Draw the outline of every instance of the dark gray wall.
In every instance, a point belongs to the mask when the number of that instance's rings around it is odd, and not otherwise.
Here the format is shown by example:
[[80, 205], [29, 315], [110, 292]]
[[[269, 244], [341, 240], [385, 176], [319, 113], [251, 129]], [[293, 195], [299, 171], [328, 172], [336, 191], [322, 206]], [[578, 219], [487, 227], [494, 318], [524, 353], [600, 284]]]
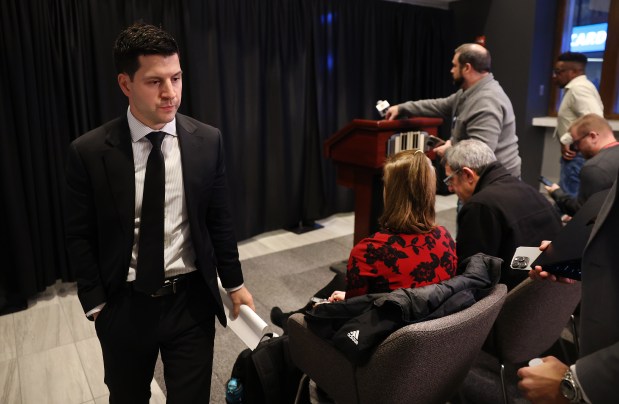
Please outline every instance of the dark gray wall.
[[547, 115], [550, 80], [552, 65], [552, 49], [555, 26], [556, 0], [461, 0], [451, 4], [455, 16], [456, 32], [461, 43], [473, 41], [476, 35], [486, 35], [486, 47], [491, 51], [493, 62], [493, 73], [510, 98], [516, 115], [520, 152], [523, 161], [522, 168], [522, 179], [537, 187], [537, 178], [540, 173], [543, 154], [544, 129], [532, 127], [532, 117]]

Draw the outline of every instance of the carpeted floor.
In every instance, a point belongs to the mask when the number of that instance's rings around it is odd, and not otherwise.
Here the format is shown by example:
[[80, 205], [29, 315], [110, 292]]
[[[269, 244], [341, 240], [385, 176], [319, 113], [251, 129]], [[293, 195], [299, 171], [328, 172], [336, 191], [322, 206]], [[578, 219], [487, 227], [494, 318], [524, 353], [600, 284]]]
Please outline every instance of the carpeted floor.
[[[275, 253], [260, 256], [242, 261], [242, 266], [246, 284], [254, 297], [257, 313], [269, 324], [270, 309], [274, 306], [280, 306], [284, 311], [295, 310], [305, 305], [312, 294], [327, 284], [333, 277], [333, 272], [329, 269], [330, 265], [346, 260], [353, 245], [353, 236], [349, 235]], [[215, 351], [211, 389], [211, 403], [225, 404], [225, 384], [228, 379], [237, 356], [246, 347], [231, 330], [222, 328], [216, 321]], [[456, 233], [456, 208], [451, 208], [437, 212], [437, 223], [446, 227], [455, 239]], [[161, 361], [158, 360], [155, 375], [155, 379], [164, 392], [166, 392]], [[281, 334], [280, 328], [270, 325], [266, 331]], [[291, 232], [291, 237], [296, 236]]]
[[[246, 260], [242, 262], [245, 281], [254, 298], [257, 312], [270, 325], [269, 314], [272, 306], [279, 306], [286, 311], [302, 307], [313, 294], [332, 279], [334, 273], [328, 268], [332, 264], [347, 259], [353, 240], [351, 235]], [[237, 356], [246, 347], [231, 330], [223, 328], [216, 322], [215, 352], [211, 390], [211, 403], [225, 403], [225, 384], [228, 379]], [[155, 373], [155, 378], [165, 394], [162, 363], [158, 361]], [[271, 325], [265, 331], [282, 334], [281, 329]]]

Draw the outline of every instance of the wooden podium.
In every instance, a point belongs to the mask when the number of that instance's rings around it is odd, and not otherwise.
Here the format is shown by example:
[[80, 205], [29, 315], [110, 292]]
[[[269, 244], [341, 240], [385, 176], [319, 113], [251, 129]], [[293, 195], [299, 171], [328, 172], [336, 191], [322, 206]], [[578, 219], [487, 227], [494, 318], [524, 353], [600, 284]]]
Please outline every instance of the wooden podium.
[[354, 190], [355, 196], [354, 206], [355, 210], [354, 245], [370, 234], [377, 225], [376, 221], [381, 213], [382, 209], [382, 168], [386, 157], [387, 141], [393, 134], [408, 131], [425, 131], [432, 135], [437, 135], [437, 130], [443, 121], [439, 118], [416, 117], [409, 119], [388, 121], [384, 120], [379, 121], [356, 119], [328, 138], [324, 144], [324, 152], [326, 157], [331, 159], [335, 162], [337, 170], [337, 183]]

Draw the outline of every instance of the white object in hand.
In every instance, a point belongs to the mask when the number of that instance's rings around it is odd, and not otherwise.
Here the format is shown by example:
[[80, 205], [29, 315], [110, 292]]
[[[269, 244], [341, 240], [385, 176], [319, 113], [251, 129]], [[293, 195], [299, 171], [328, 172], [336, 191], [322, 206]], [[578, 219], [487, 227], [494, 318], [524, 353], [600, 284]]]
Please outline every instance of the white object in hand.
[[224, 305], [224, 309], [227, 319], [227, 325], [250, 349], [254, 350], [262, 338], [267, 324], [264, 320], [247, 305], [241, 305], [239, 316], [235, 319], [232, 318], [233, 304], [229, 296], [223, 287], [218, 277], [218, 282], [221, 299]]
[[570, 145], [573, 143], [573, 139], [570, 133], [564, 133], [560, 138], [560, 142], [564, 145]]
[[530, 360], [528, 364], [529, 364], [530, 367], [532, 367], [540, 365], [544, 362], [543, 361], [541, 358], [534, 358]]
[[381, 117], [385, 117], [387, 110], [390, 106], [389, 102], [385, 100], [379, 100], [376, 105], [376, 109], [377, 109]]

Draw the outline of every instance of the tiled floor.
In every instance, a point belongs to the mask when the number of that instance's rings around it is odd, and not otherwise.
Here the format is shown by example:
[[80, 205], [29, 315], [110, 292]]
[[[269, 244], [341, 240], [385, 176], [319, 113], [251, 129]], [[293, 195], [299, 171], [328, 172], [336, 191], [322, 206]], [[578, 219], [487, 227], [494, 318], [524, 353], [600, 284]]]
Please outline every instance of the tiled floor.
[[[0, 404], [76, 404], [87, 403], [100, 404], [108, 402], [108, 392], [103, 380], [103, 366], [100, 347], [93, 324], [85, 319], [77, 295], [75, 284], [57, 283], [30, 301], [28, 310], [0, 317]], [[284, 230], [266, 233], [239, 243], [240, 256], [242, 260], [351, 234], [354, 226], [354, 216], [350, 214], [338, 214], [318, 222], [323, 228], [298, 235]], [[437, 211], [451, 209], [457, 204], [454, 195], [437, 198]], [[153, 380], [151, 403], [165, 403], [165, 397], [157, 383]]]
[[[14, 404], [47, 403], [59, 404], [84, 403], [108, 403], [107, 389], [103, 381], [103, 366], [100, 347], [94, 328], [94, 323], [86, 320], [78, 300], [75, 284], [57, 283], [30, 301], [28, 310], [0, 317], [0, 399], [0, 403]], [[165, 403], [165, 397], [157, 384], [153, 383], [151, 387], [153, 392], [151, 403]]]

